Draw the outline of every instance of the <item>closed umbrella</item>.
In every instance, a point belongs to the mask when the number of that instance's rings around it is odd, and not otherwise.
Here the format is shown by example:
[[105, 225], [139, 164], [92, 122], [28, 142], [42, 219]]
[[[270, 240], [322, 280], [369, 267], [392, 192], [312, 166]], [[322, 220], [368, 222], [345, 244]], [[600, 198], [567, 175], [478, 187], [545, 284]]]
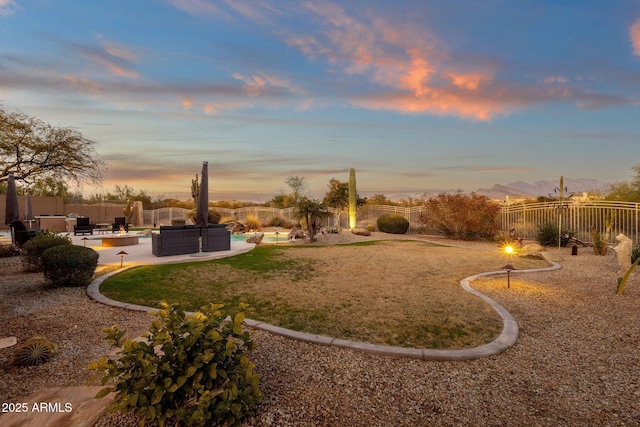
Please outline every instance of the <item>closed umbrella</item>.
[[196, 227], [206, 227], [208, 224], [208, 162], [203, 162], [202, 170], [201, 175], [201, 181], [199, 191], [198, 203], [196, 215]]
[[33, 216], [31, 198], [29, 194], [26, 194], [26, 201], [25, 216], [25, 220], [29, 225], [30, 227], [33, 220]]
[[6, 207], [5, 220], [5, 224], [10, 224], [14, 221], [19, 220], [19, 210], [17, 193], [13, 174], [9, 174], [7, 184]]

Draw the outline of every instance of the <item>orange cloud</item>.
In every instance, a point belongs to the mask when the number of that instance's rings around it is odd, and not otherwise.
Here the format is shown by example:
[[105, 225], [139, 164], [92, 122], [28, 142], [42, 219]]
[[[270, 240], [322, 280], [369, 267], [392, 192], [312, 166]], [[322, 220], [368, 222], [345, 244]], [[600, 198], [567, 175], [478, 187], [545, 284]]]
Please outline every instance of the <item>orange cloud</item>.
[[640, 18], [638, 18], [632, 26], [631, 26], [629, 31], [632, 44], [634, 51], [634, 55], [639, 55], [640, 57]]
[[326, 57], [331, 64], [342, 67], [345, 74], [370, 76], [374, 82], [392, 89], [393, 94], [380, 97], [364, 96], [352, 100], [363, 108], [390, 109], [413, 113], [431, 113], [453, 115], [479, 120], [488, 120], [497, 115], [507, 113], [507, 105], [486, 95], [476, 95], [483, 85], [490, 85], [493, 81], [493, 75], [483, 69], [457, 70], [448, 63], [448, 54], [440, 41], [431, 34], [428, 29], [415, 27], [405, 22], [394, 24], [380, 17], [351, 16], [339, 5], [322, 2], [307, 3], [310, 10], [325, 20], [325, 37], [298, 36], [289, 38], [288, 43], [299, 48], [302, 53], [311, 58]]

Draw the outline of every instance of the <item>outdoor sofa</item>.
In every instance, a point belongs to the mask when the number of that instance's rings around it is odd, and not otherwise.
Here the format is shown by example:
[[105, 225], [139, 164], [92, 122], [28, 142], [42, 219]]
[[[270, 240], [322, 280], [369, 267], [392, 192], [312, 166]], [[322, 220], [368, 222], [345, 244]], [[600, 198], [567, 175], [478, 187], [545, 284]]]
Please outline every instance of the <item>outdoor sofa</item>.
[[199, 252], [199, 237], [202, 236], [202, 252], [208, 252], [230, 250], [230, 232], [224, 224], [211, 224], [206, 227], [197, 227], [193, 225], [161, 226], [159, 233], [152, 233], [152, 252], [156, 257], [186, 254], [191, 254]]

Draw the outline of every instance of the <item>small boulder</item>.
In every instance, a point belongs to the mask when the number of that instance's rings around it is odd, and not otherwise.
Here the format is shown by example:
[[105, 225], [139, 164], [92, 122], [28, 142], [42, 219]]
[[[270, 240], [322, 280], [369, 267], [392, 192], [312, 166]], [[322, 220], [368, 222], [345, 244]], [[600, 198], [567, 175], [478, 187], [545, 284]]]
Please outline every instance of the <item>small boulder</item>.
[[259, 233], [255, 233], [247, 238], [246, 241], [248, 243], [260, 244], [264, 237], [264, 233], [260, 232]]
[[361, 236], [370, 236], [371, 234], [371, 233], [368, 229], [362, 228], [353, 228], [351, 231], [353, 234]]

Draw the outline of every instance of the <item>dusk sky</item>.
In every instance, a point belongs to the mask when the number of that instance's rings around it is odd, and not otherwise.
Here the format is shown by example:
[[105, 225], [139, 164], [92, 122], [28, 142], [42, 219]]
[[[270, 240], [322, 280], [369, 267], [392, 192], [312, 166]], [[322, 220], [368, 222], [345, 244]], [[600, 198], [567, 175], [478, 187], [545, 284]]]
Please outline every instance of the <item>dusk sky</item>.
[[[331, 177], [347, 182], [351, 166], [356, 169], [359, 193], [418, 194], [427, 191], [461, 189], [468, 191], [514, 181], [529, 182], [560, 178], [593, 178], [613, 183], [633, 177], [631, 167], [640, 163], [640, 1], [531, 1], [385, 0], [298, 1], [280, 0], [100, 0], [0, 0], [0, 105], [7, 111], [18, 110], [52, 124], [74, 128], [95, 142], [98, 153], [109, 169], [103, 187], [110, 191], [116, 183], [168, 197], [188, 198], [191, 182], [205, 161], [209, 162], [211, 198], [265, 201], [286, 187], [283, 181], [289, 175], [305, 176], [312, 193], [321, 198]], [[101, 190], [84, 187], [85, 194]]]

